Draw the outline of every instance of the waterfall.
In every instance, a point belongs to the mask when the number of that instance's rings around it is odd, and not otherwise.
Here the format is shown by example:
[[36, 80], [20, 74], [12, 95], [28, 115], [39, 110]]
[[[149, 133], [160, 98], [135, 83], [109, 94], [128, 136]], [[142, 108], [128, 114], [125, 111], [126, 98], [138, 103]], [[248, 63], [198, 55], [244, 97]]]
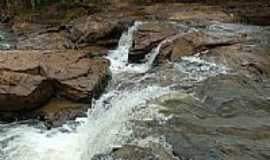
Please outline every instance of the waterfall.
[[110, 68], [113, 73], [129, 72], [134, 73], [142, 73], [146, 72], [149, 68], [146, 64], [129, 64], [128, 61], [128, 56], [129, 50], [132, 45], [133, 41], [133, 35], [136, 30], [139, 26], [143, 24], [142, 22], [135, 22], [134, 26], [131, 27], [128, 31], [123, 33], [119, 41], [119, 44], [117, 49], [109, 52], [108, 56], [106, 58], [110, 60], [111, 64]]
[[[140, 88], [136, 85], [123, 89], [112, 88], [106, 93], [105, 93], [97, 100], [93, 102], [93, 108], [88, 111], [88, 117], [84, 118], [78, 118], [76, 121], [80, 124], [74, 131], [74, 127], [67, 124], [62, 127], [53, 129], [48, 131], [26, 124], [14, 124], [0, 125], [2, 129], [0, 133], [0, 160], [85, 160], [89, 160], [96, 154], [109, 152], [116, 146], [120, 146], [130, 140], [132, 131], [130, 127], [129, 121], [134, 118], [134, 111], [139, 110], [140, 106], [146, 105], [156, 98], [169, 92], [169, 88], [151, 85], [144, 88]], [[119, 74], [131, 73], [135, 74], [145, 72], [149, 69], [148, 63], [144, 64], [132, 65], [128, 64], [128, 53], [132, 43], [132, 34], [141, 23], [136, 22], [134, 26], [130, 28], [127, 32], [123, 34], [119, 42], [119, 47], [115, 50], [110, 52], [107, 57], [111, 62], [110, 68], [113, 74], [113, 77]], [[124, 79], [117, 83], [122, 83]]]
[[[146, 63], [140, 64], [128, 64], [128, 58], [129, 50], [132, 45], [134, 31], [143, 23], [137, 21], [129, 30], [122, 35], [117, 49], [110, 51], [106, 58], [110, 60], [111, 64], [110, 68], [112, 72], [113, 78], [112, 83], [116, 83], [112, 87], [97, 100], [93, 102], [93, 108], [88, 111], [88, 116], [84, 118], [76, 118], [77, 124], [75, 128], [72, 124], [67, 124], [62, 127], [53, 129], [49, 131], [34, 126], [30, 123], [18, 124], [19, 123], [7, 124], [0, 124], [0, 160], [90, 160], [93, 156], [97, 154], [110, 152], [114, 148], [135, 140], [132, 138], [131, 120], [141, 120], [146, 117], [151, 119], [158, 119], [157, 115], [150, 112], [158, 112], [150, 107], [154, 105], [154, 99], [171, 92], [169, 86], [162, 87], [158, 84], [154, 85], [144, 81], [151, 76], [158, 76], [154, 73], [150, 74], [146, 73], [152, 66], [158, 55], [163, 44], [172, 41], [171, 37], [162, 42], [150, 53]], [[224, 67], [202, 60], [197, 57], [184, 57], [182, 62], [175, 64], [175, 68], [184, 72], [197, 75], [220, 74], [226, 71]], [[117, 77], [118, 81], [113, 80]], [[165, 73], [164, 77], [168, 76]]]
[[129, 29], [128, 32], [124, 33], [120, 39], [119, 44], [117, 49], [110, 52], [106, 58], [110, 60], [111, 64], [111, 70], [115, 73], [127, 72], [132, 73], [144, 73], [148, 71], [152, 66], [154, 62], [158, 56], [162, 45], [173, 40], [173, 38], [168, 38], [163, 41], [155, 48], [147, 55], [149, 55], [146, 59], [146, 63], [138, 64], [129, 64], [128, 61], [128, 56], [129, 50], [132, 45], [133, 35], [136, 30], [139, 26], [143, 24], [142, 22], [135, 22], [134, 26]]
[[171, 36], [173, 37], [169, 37], [164, 40], [160, 43], [159, 43], [157, 47], [152, 50], [148, 57], [146, 57], [147, 61], [147, 66], [151, 67], [154, 63], [158, 56], [160, 52], [161, 47], [165, 44], [171, 42], [175, 39], [176, 36]]
[[133, 36], [134, 32], [141, 23], [139, 22], [135, 22], [134, 26], [131, 27], [128, 31], [123, 33], [120, 39], [118, 44], [118, 48], [109, 52], [107, 57], [106, 58], [110, 60], [111, 65], [110, 68], [112, 72], [121, 72], [128, 64], [128, 56], [129, 50], [132, 45]]

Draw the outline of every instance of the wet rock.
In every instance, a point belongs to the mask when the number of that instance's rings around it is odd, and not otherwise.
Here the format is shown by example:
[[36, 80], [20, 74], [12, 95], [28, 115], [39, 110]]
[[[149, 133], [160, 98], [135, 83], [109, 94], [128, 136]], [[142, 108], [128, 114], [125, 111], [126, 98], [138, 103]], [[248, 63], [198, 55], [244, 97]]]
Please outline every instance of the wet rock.
[[211, 78], [201, 84], [201, 85], [196, 92], [198, 97], [204, 101], [209, 106], [208, 110], [213, 112], [224, 118], [228, 117], [241, 116], [241, 115], [251, 117], [258, 117], [262, 116], [269, 114], [268, 109], [270, 92], [268, 85], [269, 81], [265, 80], [262, 82], [257, 82], [244, 76], [220, 76], [216, 78]]
[[108, 159], [110, 158], [114, 160], [120, 159], [123, 160], [175, 160], [175, 158], [170, 155], [165, 151], [160, 148], [151, 148], [141, 147], [134, 145], [125, 145], [120, 148], [116, 149], [111, 153], [109, 154], [97, 155], [92, 158], [92, 160], [102, 160], [108, 158]]
[[[160, 112], [167, 116], [167, 121], [163, 124], [154, 120], [150, 121], [143, 121], [135, 122], [134, 136], [139, 139], [151, 136], [160, 136], [165, 135], [167, 142], [171, 145], [174, 155], [182, 159], [193, 159], [197, 160], [212, 159], [218, 160], [231, 159], [268, 159], [270, 146], [264, 144], [270, 141], [269, 130], [269, 109], [270, 103], [269, 99], [270, 95], [269, 80], [269, 31], [268, 27], [249, 26], [236, 24], [218, 23], [206, 23], [201, 27], [197, 25], [191, 26], [189, 32], [181, 32], [168, 37], [166, 41], [160, 44], [160, 50], [158, 60], [161, 62], [168, 60], [181, 62], [175, 64], [182, 64], [186, 59], [182, 57], [196, 54], [196, 58], [205, 61], [207, 65], [213, 64], [213, 70], [218, 70], [217, 65], [222, 64], [235, 71], [232, 75], [222, 74], [218, 73], [214, 76], [200, 81], [191, 82], [192, 76], [189, 77], [191, 88], [187, 90], [183, 90], [179, 93], [175, 93], [159, 98]], [[187, 71], [189, 75], [196, 74], [199, 78], [201, 71], [195, 72], [204, 64], [199, 64], [193, 73], [186, 68], [182, 68], [183, 71]], [[161, 77], [170, 77], [170, 72]], [[179, 83], [180, 89], [184, 85]]]
[[55, 26], [35, 24], [31, 23], [18, 23], [13, 25], [13, 29], [18, 36], [18, 41], [17, 48], [20, 49], [48, 50], [49, 49], [57, 50], [70, 49], [78, 49], [85, 48], [91, 46], [96, 46], [110, 48], [117, 46], [120, 37], [123, 31], [127, 29], [130, 24], [130, 21], [123, 19], [119, 18], [107, 17], [103, 15], [92, 15], [88, 16], [84, 16], [76, 19], [66, 24], [62, 25]]
[[56, 32], [54, 33], [35, 33], [28, 35], [26, 36], [28, 37], [19, 37], [18, 40], [16, 47], [17, 49], [24, 50], [51, 50], [49, 49], [58, 50], [62, 50], [70, 48], [73, 48], [73, 45], [71, 41], [64, 36], [66, 35], [62, 32]]
[[69, 39], [77, 45], [78, 47], [91, 44], [96, 44], [100, 46], [105, 46], [109, 47], [118, 45], [118, 40], [122, 34], [123, 31], [127, 29], [130, 23], [130, 21], [119, 18], [115, 18], [111, 16], [99, 15], [90, 15], [92, 16], [87, 16], [81, 17], [72, 21], [68, 24], [66, 26], [67, 31]]
[[88, 109], [90, 106], [90, 104], [77, 103], [63, 99], [51, 99], [50, 102], [41, 108], [35, 111], [32, 114], [36, 116], [37, 118], [38, 119], [44, 122], [47, 128], [58, 127], [70, 120], [74, 120], [78, 117], [85, 117]]
[[[237, 44], [230, 46], [226, 46], [214, 49], [210, 53], [212, 58], [214, 58], [217, 63], [225, 64], [229, 67], [239, 72], [252, 75], [258, 78], [262, 76], [266, 76], [269, 75], [270, 71], [269, 69], [270, 65], [270, 56], [267, 50], [266, 52], [267, 47], [259, 46], [259, 48], [254, 48], [244, 47], [244, 45]], [[203, 57], [207, 57], [207, 54], [206, 56]]]
[[54, 91], [50, 81], [46, 78], [40, 76], [30, 75], [28, 74], [9, 71], [1, 71], [0, 82], [0, 110], [1, 112], [28, 110], [34, 109], [40, 106], [45, 104], [54, 94]]
[[59, 90], [59, 95], [63, 96], [67, 98], [75, 101], [87, 103], [86, 102], [91, 102], [91, 98], [88, 97], [95, 97], [95, 98], [99, 97], [106, 86], [109, 78], [108, 63], [106, 60], [100, 60], [102, 61], [98, 61], [90, 63], [91, 69], [87, 70], [89, 71], [77, 77], [78, 78], [65, 79], [61, 80], [59, 84], [57, 85]]
[[138, 62], [143, 59], [144, 59], [146, 55], [160, 43], [167, 38], [176, 34], [180, 31], [179, 30], [174, 24], [158, 22], [152, 22], [154, 23], [148, 22], [150, 23], [145, 23], [140, 26], [139, 27], [135, 32], [134, 35], [132, 48], [130, 50], [129, 57], [129, 61], [132, 62]]
[[163, 124], [156, 121], [137, 122], [137, 128], [145, 128], [145, 130], [141, 129], [134, 135], [140, 137], [144, 137], [156, 135], [165, 135], [167, 142], [171, 145], [174, 155], [182, 159], [194, 159], [198, 160], [209, 159], [219, 159], [223, 160], [238, 159], [260, 159], [264, 160], [268, 159], [270, 146], [268, 143], [270, 140], [269, 116], [270, 96], [269, 79], [262, 82], [258, 82], [245, 76], [237, 75], [222, 75], [210, 78], [206, 81], [200, 82], [196, 89], [192, 90], [195, 94], [188, 94], [181, 92], [172, 93], [159, 98], [160, 112], [169, 117], [167, 121]]
[[[59, 102], [55, 103], [51, 102], [47, 105], [44, 104], [49, 101], [52, 96], [64, 98], [74, 102], [78, 102], [83, 103], [78, 106], [86, 106], [82, 104], [90, 104], [92, 97], [98, 97], [102, 92], [107, 84], [109, 74], [107, 61], [102, 59], [89, 59], [87, 54], [81, 53], [74, 51], [67, 51], [63, 52], [59, 51], [2, 51], [0, 55], [0, 73], [1, 71], [0, 80], [1, 92], [0, 101], [1, 105], [0, 110], [2, 112], [19, 112], [18, 115], [22, 115], [25, 111], [29, 111], [29, 114], [24, 116], [27, 117], [36, 116], [35, 110], [41, 107], [41, 112], [37, 113], [40, 115], [43, 114], [45, 109], [45, 115], [43, 119], [52, 125], [57, 126], [67, 119], [71, 119], [85, 111], [85, 107], [76, 107], [77, 103], [66, 103], [69, 101]], [[55, 110], [49, 113], [52, 109], [55, 104]]]
[[57, 127], [60, 127], [70, 121], [74, 120], [79, 117], [86, 117], [87, 111], [91, 106], [89, 104], [74, 102], [61, 98], [51, 98], [53, 99], [49, 99], [47, 103], [43, 104], [42, 107], [39, 107], [33, 110], [23, 110], [15, 112], [13, 111], [8, 111], [10, 112], [4, 111], [0, 111], [0, 122], [4, 122], [25, 121], [30, 119], [33, 120], [33, 119], [37, 120], [42, 121], [46, 128], [49, 129]]
[[[269, 75], [270, 58], [269, 51], [270, 33], [268, 27], [248, 26], [237, 24], [209, 22], [202, 27], [196, 25], [192, 26], [186, 23], [168, 23], [168, 25], [183, 26], [172, 30], [174, 34], [167, 36], [161, 41], [157, 40], [157, 43], [151, 43], [151, 40], [161, 36], [158, 34], [163, 34], [163, 30], [167, 29], [163, 24], [167, 22], [155, 22], [157, 23], [150, 22], [141, 25], [135, 33], [135, 39], [129, 55], [129, 58], [131, 62], [145, 61], [150, 55], [157, 54], [156, 61], [160, 64], [168, 61], [182, 61], [183, 57], [196, 55], [210, 62], [219, 63], [231, 69], [231, 70], [258, 77]], [[146, 26], [154, 25], [161, 29], [152, 34], [152, 31], [144, 30], [142, 29]], [[154, 48], [156, 52], [151, 52]], [[186, 30], [182, 31], [184, 27]], [[143, 38], [141, 40], [137, 37]]]
[[15, 47], [17, 47], [17, 49], [26, 50], [59, 50], [74, 49], [78, 49], [82, 50], [90, 55], [99, 56], [106, 54], [108, 52], [109, 48], [105, 46], [99, 46], [99, 44], [94, 44], [90, 45], [86, 44], [78, 46], [72, 40], [72, 35], [69, 34], [65, 26], [55, 26], [38, 24], [26, 22], [17, 22], [12, 26], [12, 30], [14, 31], [18, 38], [16, 43], [14, 43]]
[[160, 45], [159, 52], [159, 61], [171, 60], [173, 61], [180, 60], [182, 56], [192, 55], [198, 53], [198, 52], [220, 47], [225, 46], [229, 46], [234, 44], [239, 43], [245, 40], [244, 36], [240, 34], [234, 33], [231, 35], [222, 34], [218, 33], [219, 34], [212, 33], [207, 30], [202, 30], [199, 28], [194, 28], [182, 23], [175, 23], [157, 22], [153, 23], [149, 22], [151, 23], [146, 23], [140, 26], [137, 31], [135, 31], [134, 39], [130, 54], [129, 55], [129, 59], [131, 62], [135, 62], [145, 58], [146, 55], [153, 54], [151, 51], [159, 45]]
[[60, 50], [74, 48], [74, 44], [67, 38], [66, 33], [63, 26], [56, 26], [43, 24], [39, 24], [28, 22], [13, 21], [12, 29], [17, 36], [17, 39], [16, 48], [20, 50]]
[[243, 38], [238, 43], [230, 45], [216, 47], [209, 50], [205, 53], [200, 56], [210, 61], [215, 61], [216, 63], [220, 63], [225, 65], [234, 70], [241, 73], [251, 75], [255, 77], [259, 77], [269, 75], [269, 64], [270, 60], [269, 49], [270, 35], [269, 28], [267, 27], [250, 26], [235, 24], [223, 24], [219, 26], [211, 25], [208, 32], [213, 33], [219, 31], [219, 36], [231, 34], [237, 35], [241, 35]]
[[203, 51], [221, 47], [224, 46], [229, 46], [244, 41], [244, 38], [241, 38], [238, 34], [233, 37], [227, 38], [224, 36], [220, 36], [212, 35], [207, 33], [194, 31], [191, 31], [191, 32], [183, 34], [179, 34], [175, 36], [170, 39], [165, 43], [161, 45], [159, 56], [158, 58], [159, 62], [161, 62], [169, 59], [171, 61], [177, 61], [181, 60], [181, 57], [186, 56], [190, 56]]

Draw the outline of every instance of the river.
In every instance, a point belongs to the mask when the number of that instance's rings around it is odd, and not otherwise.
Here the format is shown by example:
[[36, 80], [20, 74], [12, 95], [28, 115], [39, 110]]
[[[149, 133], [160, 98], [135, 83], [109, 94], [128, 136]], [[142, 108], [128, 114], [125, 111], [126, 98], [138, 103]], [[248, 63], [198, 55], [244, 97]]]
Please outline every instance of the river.
[[[128, 32], [123, 33], [117, 49], [111, 51], [106, 58], [111, 61], [111, 65], [112, 79], [105, 93], [97, 100], [93, 101], [93, 107], [88, 112], [88, 117], [84, 118], [79, 118], [74, 122], [68, 123], [62, 127], [49, 130], [45, 130], [39, 122], [29, 121], [7, 124], [1, 124], [0, 129], [0, 160], [90, 160], [93, 156], [97, 154], [110, 152], [114, 147], [118, 147], [124, 144], [131, 143], [137, 141], [133, 136], [132, 125], [137, 125], [131, 122], [137, 120], [147, 120], [155, 119], [161, 122], [171, 118], [158, 112], [158, 108], [153, 107], [156, 99], [163, 95], [173, 92], [179, 83], [191, 85], [196, 82], [214, 75], [227, 73], [227, 68], [223, 66], [211, 62], [207, 62], [195, 56], [191, 57], [184, 57], [182, 62], [178, 63], [170, 63], [162, 67], [152, 67], [153, 62], [159, 51], [159, 46], [154, 51], [153, 57], [149, 57], [148, 61], [142, 64], [128, 64], [128, 55], [132, 42], [132, 36], [134, 31], [142, 23], [138, 22], [135, 25], [129, 28]], [[161, 137], [151, 137], [142, 140], [144, 144], [150, 141], [159, 141]], [[11, 48], [8, 44], [1, 42], [0, 47]], [[6, 35], [0, 32], [0, 35]]]

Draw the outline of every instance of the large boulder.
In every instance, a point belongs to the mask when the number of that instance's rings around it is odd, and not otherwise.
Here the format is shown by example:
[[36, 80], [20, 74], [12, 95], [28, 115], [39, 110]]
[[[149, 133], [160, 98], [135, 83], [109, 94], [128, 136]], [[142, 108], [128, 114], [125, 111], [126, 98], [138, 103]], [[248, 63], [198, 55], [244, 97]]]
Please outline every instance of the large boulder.
[[113, 17], [113, 15], [109, 16], [104, 15], [100, 14], [102, 15], [93, 15], [81, 17], [72, 21], [69, 23], [65, 25], [67, 33], [68, 38], [73, 42], [79, 47], [86, 46], [94, 43], [95, 45], [111, 47], [111, 46], [115, 46], [118, 44], [118, 40], [122, 34], [123, 31], [127, 29], [128, 26], [130, 21], [127, 20], [122, 18]]
[[0, 71], [1, 74], [0, 79], [0, 110], [1, 112], [6, 111], [14, 111], [29, 110], [34, 109], [40, 106], [45, 104], [54, 94], [54, 90], [51, 83], [50, 84], [50, 80], [44, 77], [36, 75], [31, 75], [23, 73], [8, 71]]
[[92, 15], [88, 16], [84, 16], [76, 19], [68, 23], [61, 25], [55, 26], [45, 25], [30, 23], [22, 23], [18, 22], [13, 25], [13, 29], [18, 36], [17, 49], [21, 49], [48, 50], [58, 50], [79, 48], [83, 48], [91, 46], [101, 46], [109, 48], [115, 47], [118, 43], [118, 41], [123, 31], [126, 30], [130, 23], [131, 22], [123, 18], [114, 18], [110, 16], [98, 15]]
[[[60, 95], [65, 97], [74, 101], [83, 102], [90, 102], [91, 99], [88, 97], [95, 97], [97, 98], [101, 94], [105, 87], [106, 87], [109, 75], [108, 65], [108, 61], [104, 60], [83, 62], [85, 60], [83, 60], [77, 64], [79, 65], [84, 63], [90, 68], [76, 77], [66, 78], [59, 80], [58, 86], [59, 92]], [[75, 67], [73, 66], [71, 65], [71, 67]]]
[[[63, 119], [74, 119], [75, 115], [81, 114], [83, 112], [78, 112], [78, 107], [72, 108], [73, 104], [77, 104], [74, 106], [86, 106], [85, 104], [90, 104], [92, 98], [100, 95], [106, 86], [108, 81], [109, 71], [108, 67], [109, 65], [108, 61], [103, 59], [89, 59], [86, 54], [75, 51], [2, 51], [0, 55], [0, 73], [0, 105], [1, 103], [0, 112], [10, 112], [25, 113], [27, 110], [29, 113], [43, 115], [44, 110], [51, 111], [48, 106], [52, 106], [52, 101], [48, 105], [44, 105], [50, 100], [51, 97], [61, 97], [67, 100], [61, 102], [57, 101], [55, 110], [58, 114], [48, 114], [51, 115], [59, 115], [58, 111], [65, 116], [61, 118], [53, 118], [56, 116], [46, 116], [55, 119], [61, 119], [58, 121], [63, 122]], [[40, 112], [36, 112], [37, 108], [42, 108]], [[80, 108], [85, 111], [85, 107]], [[63, 114], [64, 112], [70, 113], [68, 114]], [[60, 123], [55, 122], [57, 126]], [[7, 115], [5, 119], [9, 119]], [[51, 121], [50, 123], [55, 123]]]
[[78, 117], [85, 117], [90, 106], [90, 104], [86, 104], [73, 102], [68, 100], [56, 98], [53, 98], [44, 106], [40, 108], [33, 112], [31, 116], [33, 116], [40, 120], [44, 122], [47, 128], [58, 127], [59, 127], [66, 122], [71, 120], [75, 120]]

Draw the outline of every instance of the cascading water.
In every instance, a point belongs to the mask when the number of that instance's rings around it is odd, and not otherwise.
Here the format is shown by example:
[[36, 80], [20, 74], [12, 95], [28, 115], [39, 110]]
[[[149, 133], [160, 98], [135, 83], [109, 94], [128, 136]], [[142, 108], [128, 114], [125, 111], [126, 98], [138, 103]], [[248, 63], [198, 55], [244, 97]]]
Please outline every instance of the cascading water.
[[128, 56], [129, 50], [132, 44], [133, 36], [134, 31], [135, 31], [138, 26], [142, 25], [142, 22], [135, 22], [134, 26], [129, 29], [128, 32], [122, 34], [122, 35], [119, 41], [119, 45], [118, 49], [111, 51], [108, 55], [107, 59], [109, 59], [111, 63], [111, 65], [110, 69], [115, 73], [127, 72], [136, 73], [143, 73], [147, 71], [150, 67], [150, 65], [148, 64], [129, 64], [128, 61]]
[[[30, 124], [0, 124], [0, 160], [86, 160], [90, 160], [95, 154], [104, 153], [111, 151], [113, 147], [124, 144], [131, 140], [132, 130], [129, 121], [134, 119], [142, 118], [146, 116], [137, 116], [141, 113], [147, 113], [140, 110], [140, 106], [148, 105], [152, 100], [170, 92], [169, 85], [161, 87], [156, 84], [149, 84], [143, 81], [156, 74], [137, 74], [140, 73], [145, 73], [150, 69], [152, 64], [157, 56], [162, 42], [153, 52], [147, 63], [134, 65], [128, 64], [128, 53], [132, 43], [132, 34], [141, 23], [136, 23], [128, 32], [123, 34], [119, 42], [119, 47], [115, 50], [110, 52], [107, 58], [111, 61], [111, 70], [114, 78], [121, 74], [132, 74], [134, 78], [129, 79], [132, 83], [128, 83], [125, 77], [114, 83], [113, 87], [98, 100], [93, 103], [93, 108], [89, 110], [87, 118], [78, 118], [77, 120], [80, 124], [76, 129], [72, 129], [72, 126], [67, 125], [48, 131], [35, 127]], [[223, 69], [208, 63], [203, 63], [209, 67], [204, 69], [205, 73], [212, 70], [219, 72]], [[189, 61], [193, 64], [186, 64], [184, 59], [183, 63], [180, 63], [182, 67], [188, 68], [188, 66], [197, 63]], [[150, 114], [150, 118], [154, 118], [155, 114]]]
[[147, 59], [146, 63], [138, 64], [129, 64], [128, 62], [128, 58], [129, 48], [131, 47], [132, 43], [133, 32], [135, 31], [137, 27], [143, 24], [142, 22], [135, 22], [134, 26], [130, 28], [128, 32], [123, 34], [119, 42], [119, 46], [117, 50], [114, 50], [109, 53], [107, 59], [109, 59], [111, 63], [111, 70], [115, 73], [127, 72], [130, 73], [144, 73], [148, 71], [151, 67], [158, 55], [160, 49], [163, 44], [169, 41], [171, 41], [171, 39], [167, 39], [161, 42], [156, 48], [151, 51], [150, 56], [145, 59]]
[[[62, 160], [89, 160], [93, 155], [110, 151], [115, 145], [122, 145], [128, 138], [132, 131], [127, 128], [127, 123], [132, 116], [132, 113], [135, 108], [146, 103], [150, 100], [168, 92], [168, 88], [164, 88], [156, 86], [150, 86], [144, 89], [133, 87], [135, 88], [124, 90], [120, 90], [117, 88], [112, 89], [98, 100], [94, 104], [94, 108], [90, 110], [87, 118], [80, 118], [81, 125], [74, 131], [67, 125], [62, 128], [54, 129], [50, 131], [44, 131], [26, 124], [1, 125], [2, 130], [1, 131], [0, 145], [1, 149], [0, 156], [0, 160], [51, 160], [55, 159]], [[126, 72], [141, 73], [147, 71], [148, 67], [141, 65], [130, 66], [127, 62], [128, 58], [128, 50], [131, 45], [133, 32], [140, 23], [136, 23], [127, 33], [124, 33], [120, 40], [118, 49], [112, 51], [107, 58], [111, 61], [111, 69], [114, 74]], [[64, 129], [71, 132], [68, 133], [60, 131]]]

